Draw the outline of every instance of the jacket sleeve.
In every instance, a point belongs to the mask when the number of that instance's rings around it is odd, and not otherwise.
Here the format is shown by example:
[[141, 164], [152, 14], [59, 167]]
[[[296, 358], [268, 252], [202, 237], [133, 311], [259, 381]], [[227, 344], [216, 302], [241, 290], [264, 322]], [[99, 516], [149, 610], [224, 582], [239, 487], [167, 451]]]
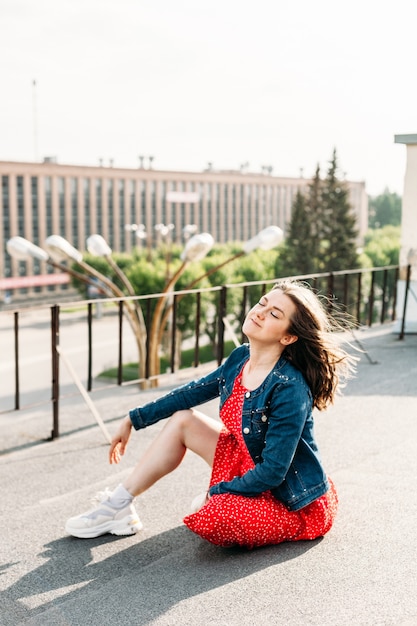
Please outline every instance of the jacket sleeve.
[[220, 380], [221, 382], [224, 364], [206, 376], [180, 386], [159, 398], [152, 401], [141, 407], [134, 408], [128, 412], [133, 426], [137, 430], [142, 429], [170, 416], [177, 411], [191, 408], [212, 400], [220, 395]]
[[265, 439], [265, 444], [262, 454], [262, 460], [253, 468], [240, 477], [236, 477], [229, 481], [224, 481], [212, 486], [209, 491], [211, 495], [226, 493], [254, 497], [265, 491], [278, 487], [284, 480], [293, 459], [303, 431], [304, 425], [311, 412], [311, 396], [307, 387], [297, 379], [293, 379], [277, 386], [274, 391], [271, 401], [268, 427]]

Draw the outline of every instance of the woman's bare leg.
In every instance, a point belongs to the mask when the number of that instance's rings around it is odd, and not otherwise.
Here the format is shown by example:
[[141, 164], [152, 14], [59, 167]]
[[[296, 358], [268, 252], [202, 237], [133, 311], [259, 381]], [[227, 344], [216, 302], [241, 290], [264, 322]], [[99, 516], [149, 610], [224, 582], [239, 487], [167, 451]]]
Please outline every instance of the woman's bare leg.
[[212, 467], [215, 450], [222, 424], [198, 411], [191, 409], [177, 412], [171, 416], [164, 427], [146, 451], [128, 478], [123, 482], [123, 486], [133, 497], [142, 493], [150, 487], [158, 480], [175, 469], [181, 462], [188, 448], [200, 456]]

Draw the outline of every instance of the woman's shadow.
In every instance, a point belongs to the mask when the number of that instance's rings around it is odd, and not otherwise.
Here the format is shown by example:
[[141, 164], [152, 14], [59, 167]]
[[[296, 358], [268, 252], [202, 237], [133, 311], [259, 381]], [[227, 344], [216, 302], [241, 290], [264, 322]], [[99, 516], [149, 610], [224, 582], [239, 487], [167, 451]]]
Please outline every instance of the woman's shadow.
[[[131, 624], [133, 607], [136, 625], [145, 624], [163, 614], [179, 602], [234, 582], [267, 568], [278, 565], [299, 556], [317, 545], [320, 540], [280, 544], [250, 551], [237, 548], [219, 548], [204, 541], [194, 535], [183, 525], [141, 541], [138, 537], [116, 537], [108, 535], [90, 540], [79, 540], [67, 537], [50, 542], [39, 556], [48, 559], [42, 565], [25, 575], [6, 590], [6, 607], [18, 620], [12, 624], [48, 612], [65, 619], [65, 624], [96, 623], [89, 618], [89, 599], [102, 596], [103, 602], [111, 607], [111, 613], [118, 616], [117, 623]], [[102, 558], [108, 551], [108, 543], [133, 541], [134, 544], [106, 558]], [[46, 595], [45, 600], [30, 602], [27, 598]], [[26, 608], [32, 604], [37, 608]]]

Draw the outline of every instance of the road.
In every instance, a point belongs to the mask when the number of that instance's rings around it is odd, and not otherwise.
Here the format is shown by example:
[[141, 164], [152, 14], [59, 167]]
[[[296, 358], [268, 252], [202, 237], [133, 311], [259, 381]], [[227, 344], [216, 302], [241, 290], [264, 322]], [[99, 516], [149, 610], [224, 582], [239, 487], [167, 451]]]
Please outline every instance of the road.
[[[51, 395], [51, 338], [49, 309], [42, 309], [37, 312], [33, 311], [22, 313], [19, 319], [19, 356], [20, 402], [21, 407], [36, 403], [49, 402]], [[60, 334], [59, 341], [60, 347], [71, 363], [85, 386], [88, 374], [88, 336], [87, 317], [85, 311], [61, 312], [60, 321]], [[94, 378], [104, 370], [117, 365], [118, 355], [118, 316], [108, 312], [99, 318], [94, 317], [92, 334], [93, 350], [92, 374]], [[1, 313], [0, 318], [0, 411], [8, 411], [14, 408], [15, 381], [14, 356], [14, 319], [12, 313]], [[123, 325], [123, 363], [138, 361], [136, 343], [127, 319]], [[62, 393], [76, 391], [71, 376], [62, 362], [60, 372], [60, 384]]]

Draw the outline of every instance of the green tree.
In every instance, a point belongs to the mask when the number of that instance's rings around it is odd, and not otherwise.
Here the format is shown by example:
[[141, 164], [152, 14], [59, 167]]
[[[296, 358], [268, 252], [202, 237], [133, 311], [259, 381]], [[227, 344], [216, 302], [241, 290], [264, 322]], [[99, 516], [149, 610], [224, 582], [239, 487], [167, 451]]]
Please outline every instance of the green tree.
[[285, 260], [285, 268], [284, 270], [286, 274], [306, 274], [312, 272], [313, 254], [313, 247], [312, 224], [310, 220], [310, 215], [307, 206], [307, 199], [300, 190], [298, 190], [292, 207], [292, 213], [288, 233], [287, 240], [283, 250], [283, 257]]
[[334, 150], [327, 174], [323, 184], [323, 188], [321, 196], [321, 209], [322, 217], [320, 245], [320, 254], [323, 271], [337, 271], [357, 268], [358, 264], [357, 251], [356, 252], [357, 240], [356, 219], [349, 203], [347, 186], [337, 178], [337, 161], [336, 150]]
[[369, 230], [365, 238], [363, 254], [369, 259], [372, 267], [378, 267], [392, 265], [396, 265], [399, 263], [400, 243], [400, 226], [387, 225], [379, 229]]
[[[380, 229], [370, 229], [365, 237], [364, 248], [360, 258], [361, 267], [366, 268], [389, 266], [396, 266], [399, 262], [401, 227], [388, 225]], [[385, 283], [385, 300], [388, 311], [388, 303], [392, 302], [396, 288], [396, 272], [393, 270], [386, 270], [375, 273], [375, 288], [381, 295]], [[371, 276], [364, 275], [363, 287], [368, 290], [370, 287]], [[376, 320], [379, 314], [376, 309], [374, 315]], [[367, 314], [365, 306], [365, 314]]]
[[305, 195], [298, 191], [294, 202], [287, 237], [283, 251], [283, 258], [286, 274], [303, 274], [350, 269], [357, 267], [356, 241], [357, 235], [355, 218], [348, 200], [348, 190], [346, 186], [337, 176], [337, 158], [335, 150], [327, 174], [323, 181], [320, 177], [320, 170], [318, 166]]
[[313, 178], [308, 190], [308, 215], [310, 224], [311, 236], [310, 248], [311, 250], [311, 267], [310, 272], [315, 272], [319, 271], [319, 256], [322, 215], [322, 190], [323, 184], [320, 175], [320, 168], [318, 164]]
[[381, 228], [388, 225], [399, 226], [401, 222], [402, 201], [400, 196], [394, 192], [390, 192], [388, 188], [385, 188], [383, 193], [377, 196], [370, 197], [369, 202], [369, 228]]

